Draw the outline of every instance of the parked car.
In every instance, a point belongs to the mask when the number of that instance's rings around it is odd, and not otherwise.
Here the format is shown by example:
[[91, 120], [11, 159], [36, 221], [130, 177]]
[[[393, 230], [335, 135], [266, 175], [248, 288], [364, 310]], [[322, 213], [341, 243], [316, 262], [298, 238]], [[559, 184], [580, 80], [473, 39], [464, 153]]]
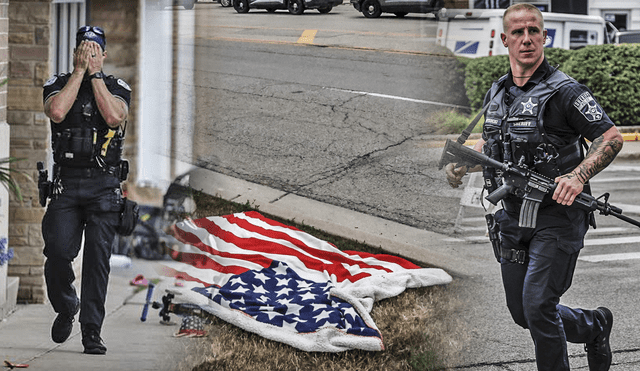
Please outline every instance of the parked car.
[[377, 18], [384, 12], [389, 13], [393, 13], [398, 17], [403, 17], [409, 13], [433, 13], [438, 19], [438, 13], [444, 6], [444, 0], [349, 0], [355, 9], [363, 13], [364, 16], [368, 18]]
[[233, 0], [234, 9], [239, 13], [247, 13], [251, 9], [264, 9], [270, 12], [274, 12], [279, 9], [287, 9], [291, 14], [298, 15], [302, 14], [307, 9], [316, 9], [321, 13], [329, 13], [333, 7], [342, 4], [344, 0]]
[[231, 7], [233, 5], [233, 1], [231, 0], [218, 0], [218, 2], [222, 5], [220, 6], [227, 7]]

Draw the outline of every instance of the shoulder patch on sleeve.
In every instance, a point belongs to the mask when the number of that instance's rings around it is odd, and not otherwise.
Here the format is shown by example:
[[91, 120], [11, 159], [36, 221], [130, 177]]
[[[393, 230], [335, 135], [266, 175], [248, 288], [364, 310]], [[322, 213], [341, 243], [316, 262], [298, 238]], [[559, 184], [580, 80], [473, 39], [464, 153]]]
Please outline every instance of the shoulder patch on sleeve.
[[124, 88], [129, 91], [131, 91], [131, 89], [129, 85], [123, 80], [121, 79], [117, 79], [117, 83]]
[[594, 122], [599, 121], [602, 119], [604, 111], [588, 91], [583, 93], [574, 100], [573, 104], [576, 109], [590, 122]]
[[56, 75], [47, 80], [43, 86], [44, 87], [50, 86], [51, 85], [57, 81], [58, 76]]

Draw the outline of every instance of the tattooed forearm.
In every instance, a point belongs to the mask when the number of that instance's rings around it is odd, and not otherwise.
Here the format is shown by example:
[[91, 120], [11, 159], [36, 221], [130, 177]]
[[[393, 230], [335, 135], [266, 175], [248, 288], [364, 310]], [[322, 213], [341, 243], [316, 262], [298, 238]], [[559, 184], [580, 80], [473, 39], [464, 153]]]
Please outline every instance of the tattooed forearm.
[[605, 141], [603, 136], [599, 136], [591, 145], [583, 161], [573, 172], [583, 184], [608, 166], [615, 158], [622, 147], [622, 141], [618, 139], [614, 139]]

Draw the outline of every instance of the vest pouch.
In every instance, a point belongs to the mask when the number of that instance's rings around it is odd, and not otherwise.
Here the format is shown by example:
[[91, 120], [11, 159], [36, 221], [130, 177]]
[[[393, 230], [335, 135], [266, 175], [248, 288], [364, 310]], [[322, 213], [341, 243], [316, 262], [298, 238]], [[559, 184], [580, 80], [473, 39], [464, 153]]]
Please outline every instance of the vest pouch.
[[[496, 115], [486, 114], [483, 126], [483, 137], [485, 140], [482, 150], [483, 154], [499, 162], [503, 162], [503, 156], [500, 139], [502, 131], [502, 120]], [[494, 168], [488, 167], [483, 167], [483, 171], [484, 187], [487, 191], [490, 194], [498, 188], [498, 179], [499, 177]], [[489, 111], [498, 109], [492, 104]]]
[[535, 149], [542, 140], [540, 133], [537, 126], [537, 120], [518, 117], [508, 119], [509, 146], [510, 148], [512, 160], [515, 164], [525, 165], [531, 169], [534, 164], [534, 159]]
[[54, 153], [56, 163], [64, 166], [81, 167], [90, 167], [94, 165], [95, 147], [95, 131], [89, 128], [73, 128], [66, 129], [61, 132], [57, 133], [55, 138]]
[[516, 138], [511, 138], [510, 146], [513, 163], [520, 166], [524, 165], [528, 167], [528, 168], [532, 168], [534, 164], [534, 156], [532, 148], [532, 143], [522, 138]]
[[89, 159], [93, 157], [94, 151], [94, 147], [95, 139], [94, 130], [86, 128], [72, 128], [71, 133], [70, 152], [74, 153], [74, 158], [81, 159]]

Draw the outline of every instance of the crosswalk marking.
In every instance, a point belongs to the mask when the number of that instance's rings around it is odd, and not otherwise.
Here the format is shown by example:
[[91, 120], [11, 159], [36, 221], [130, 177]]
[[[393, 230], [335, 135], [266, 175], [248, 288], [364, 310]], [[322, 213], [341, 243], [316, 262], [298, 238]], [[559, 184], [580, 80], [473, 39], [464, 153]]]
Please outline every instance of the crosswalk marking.
[[605, 178], [601, 179], [595, 178], [591, 180], [588, 181], [593, 184], [600, 183], [611, 183], [632, 182], [636, 182], [640, 181], [640, 177], [622, 177], [618, 178]]
[[584, 246], [597, 246], [602, 245], [621, 244], [640, 243], [640, 236], [630, 236], [628, 237], [602, 238], [594, 239], [586, 239], [584, 242]]
[[593, 229], [589, 229], [587, 233], [587, 238], [590, 236], [594, 235], [613, 234], [618, 234], [627, 233], [633, 230], [631, 228], [617, 227], [601, 227], [599, 228]]
[[595, 255], [581, 256], [577, 259], [584, 261], [590, 262], [594, 262], [614, 261], [621, 260], [640, 259], [640, 255], [639, 251], [634, 253], [623, 253], [607, 254]]

